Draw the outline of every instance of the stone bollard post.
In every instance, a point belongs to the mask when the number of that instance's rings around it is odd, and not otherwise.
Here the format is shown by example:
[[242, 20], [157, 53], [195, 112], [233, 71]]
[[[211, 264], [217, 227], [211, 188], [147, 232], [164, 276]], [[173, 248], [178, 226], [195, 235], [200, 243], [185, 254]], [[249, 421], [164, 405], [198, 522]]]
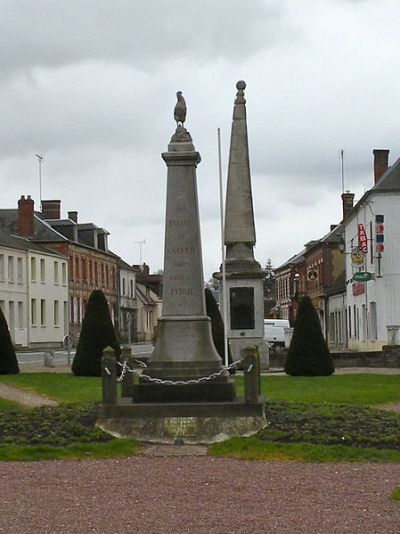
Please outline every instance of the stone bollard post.
[[103, 354], [101, 362], [102, 374], [102, 379], [103, 401], [104, 404], [117, 404], [117, 380], [116, 382], [117, 375], [116, 362], [115, 351], [109, 346], [103, 350]]
[[245, 402], [247, 403], [258, 402], [261, 391], [260, 372], [260, 360], [258, 346], [252, 345], [244, 348], [241, 352], [243, 360], [244, 389], [245, 393]]
[[387, 325], [388, 341], [388, 345], [392, 346], [399, 345], [398, 334], [399, 333], [400, 325]]
[[44, 366], [54, 368], [55, 366], [55, 353], [53, 349], [50, 349], [45, 352], [44, 353]]
[[[133, 374], [128, 370], [126, 370], [123, 378], [121, 384], [121, 397], [133, 397]], [[133, 367], [133, 361], [132, 348], [129, 346], [124, 346], [122, 349], [121, 359], [122, 365], [125, 361], [127, 365], [131, 370]]]

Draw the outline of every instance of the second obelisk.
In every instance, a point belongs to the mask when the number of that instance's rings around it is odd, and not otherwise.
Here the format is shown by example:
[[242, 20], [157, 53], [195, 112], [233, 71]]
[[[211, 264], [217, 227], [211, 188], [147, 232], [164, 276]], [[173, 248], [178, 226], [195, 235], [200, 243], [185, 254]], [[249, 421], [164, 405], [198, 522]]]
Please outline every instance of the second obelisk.
[[183, 125], [186, 114], [186, 105], [180, 91], [174, 115], [177, 122], [177, 128], [168, 146], [168, 151], [161, 155], [168, 168], [165, 232], [163, 304], [162, 318], [159, 320], [156, 343], [149, 363], [149, 368], [145, 370], [139, 386], [135, 388], [134, 400], [148, 402], [171, 401], [205, 401], [232, 400], [235, 396], [233, 383], [229, 379], [227, 373], [223, 373], [213, 379], [185, 385], [170, 385], [154, 382], [152, 378], [170, 381], [194, 380], [214, 374], [221, 370], [222, 363], [212, 341], [210, 318], [206, 315], [196, 173], [196, 168], [201, 156], [195, 149], [190, 134]]

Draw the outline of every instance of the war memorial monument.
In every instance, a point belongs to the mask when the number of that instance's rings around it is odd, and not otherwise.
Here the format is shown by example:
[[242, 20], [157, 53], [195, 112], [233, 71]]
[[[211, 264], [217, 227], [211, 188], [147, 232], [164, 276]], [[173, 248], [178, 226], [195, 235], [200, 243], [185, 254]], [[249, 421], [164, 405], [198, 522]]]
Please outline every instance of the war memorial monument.
[[196, 169], [201, 155], [196, 151], [190, 134], [184, 125], [186, 117], [186, 104], [181, 92], [178, 92], [174, 115], [177, 126], [166, 151], [161, 155], [168, 168], [165, 229], [163, 311], [158, 327], [156, 342], [147, 367], [140, 374], [136, 383], [131, 380], [136, 371], [124, 363], [122, 375], [122, 396], [117, 400], [116, 387], [118, 365], [112, 353], [106, 349], [103, 359], [103, 402], [99, 410], [98, 425], [105, 430], [121, 437], [131, 436], [143, 441], [170, 442], [178, 438], [190, 443], [208, 443], [236, 435], [250, 435], [266, 425], [263, 399], [260, 394], [259, 379], [260, 368], [257, 347], [245, 347], [242, 353], [244, 374], [245, 397], [236, 396], [235, 384], [217, 352], [212, 341], [210, 318], [206, 315], [197, 187]]

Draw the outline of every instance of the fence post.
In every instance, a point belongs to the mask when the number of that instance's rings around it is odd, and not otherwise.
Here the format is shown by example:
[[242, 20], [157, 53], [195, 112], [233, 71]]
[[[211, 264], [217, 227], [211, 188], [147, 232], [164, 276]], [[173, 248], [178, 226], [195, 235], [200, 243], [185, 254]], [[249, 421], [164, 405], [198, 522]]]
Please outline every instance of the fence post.
[[103, 404], [117, 404], [117, 380], [116, 382], [117, 375], [116, 364], [115, 351], [109, 346], [103, 350], [103, 354], [101, 362], [102, 377]]
[[[121, 397], [133, 397], [133, 374], [127, 369], [121, 383]], [[123, 365], [126, 361], [126, 365], [131, 369], [133, 368], [133, 361], [132, 348], [129, 346], [123, 346], [122, 351], [121, 358]]]
[[258, 346], [252, 345], [242, 349], [243, 367], [244, 382], [245, 402], [247, 403], [258, 402], [261, 393], [260, 372], [260, 362], [259, 351]]

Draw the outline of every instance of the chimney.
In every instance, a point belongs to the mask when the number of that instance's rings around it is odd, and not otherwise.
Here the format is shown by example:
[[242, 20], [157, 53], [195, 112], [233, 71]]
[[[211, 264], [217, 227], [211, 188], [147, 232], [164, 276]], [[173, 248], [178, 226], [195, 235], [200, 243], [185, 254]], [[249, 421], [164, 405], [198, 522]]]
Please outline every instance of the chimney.
[[68, 218], [73, 221], [73, 222], [78, 223], [78, 212], [76, 211], [69, 211], [68, 214]]
[[347, 218], [350, 212], [352, 211], [354, 203], [354, 193], [352, 193], [348, 191], [347, 191], [341, 195], [342, 200], [343, 214], [343, 221]]
[[389, 149], [373, 149], [374, 161], [374, 183], [376, 184], [384, 173], [385, 173], [388, 168], [388, 163]]
[[29, 194], [26, 199], [23, 195], [18, 201], [18, 234], [23, 237], [33, 237], [34, 203]]
[[45, 219], [60, 219], [60, 209], [61, 201], [59, 200], [42, 200], [41, 206], [41, 210], [43, 215]]

